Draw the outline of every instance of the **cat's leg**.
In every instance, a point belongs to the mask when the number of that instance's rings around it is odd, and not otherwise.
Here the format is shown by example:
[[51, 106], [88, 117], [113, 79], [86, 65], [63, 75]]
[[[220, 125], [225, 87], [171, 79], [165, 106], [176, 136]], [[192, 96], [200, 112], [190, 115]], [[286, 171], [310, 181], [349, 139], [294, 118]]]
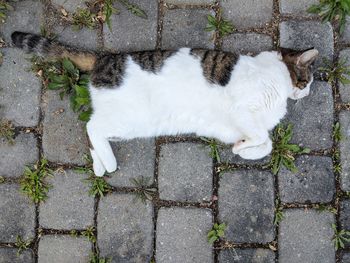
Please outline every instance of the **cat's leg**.
[[98, 156], [95, 151], [96, 150], [90, 149], [91, 156], [93, 161], [93, 166], [94, 174], [97, 176], [101, 177], [105, 174], [106, 170]]
[[248, 159], [253, 160], [260, 159], [266, 156], [271, 153], [272, 149], [272, 142], [270, 138], [268, 138], [263, 144], [256, 146], [245, 148], [239, 151], [238, 154], [244, 159]]
[[[94, 155], [96, 158], [96, 162], [101, 162], [103, 166], [109, 173], [115, 171], [117, 168], [117, 163], [111, 147], [109, 142], [105, 136], [99, 132], [99, 130], [90, 120], [87, 124], [87, 132], [91, 143], [93, 147]], [[100, 166], [96, 163], [97, 164], [93, 166], [96, 167], [96, 171], [94, 167], [94, 172], [99, 172], [99, 170], [102, 170]]]

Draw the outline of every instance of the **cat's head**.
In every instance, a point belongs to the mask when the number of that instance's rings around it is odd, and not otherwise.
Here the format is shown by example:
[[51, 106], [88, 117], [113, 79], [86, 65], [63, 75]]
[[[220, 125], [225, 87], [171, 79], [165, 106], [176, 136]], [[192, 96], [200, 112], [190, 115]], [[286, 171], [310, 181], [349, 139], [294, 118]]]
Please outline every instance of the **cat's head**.
[[293, 49], [280, 48], [280, 52], [282, 60], [286, 65], [289, 71], [293, 86], [293, 90], [290, 95], [289, 98], [296, 100], [304, 97], [310, 94], [310, 87], [313, 80], [313, 64], [317, 57], [319, 53], [316, 49], [312, 48], [305, 50], [301, 51], [291, 50]]

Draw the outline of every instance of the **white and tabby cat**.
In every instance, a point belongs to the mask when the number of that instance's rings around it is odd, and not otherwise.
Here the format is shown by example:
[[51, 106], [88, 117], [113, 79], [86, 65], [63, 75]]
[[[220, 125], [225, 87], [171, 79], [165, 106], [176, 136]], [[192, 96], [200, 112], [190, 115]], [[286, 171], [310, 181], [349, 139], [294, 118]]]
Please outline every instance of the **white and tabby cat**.
[[98, 53], [78, 50], [33, 34], [14, 32], [11, 37], [15, 46], [39, 55], [59, 58], [67, 57], [83, 70], [91, 72], [90, 94], [92, 99], [93, 113], [87, 125], [87, 130], [92, 146], [91, 152], [95, 174], [101, 176], [106, 172], [112, 172], [117, 169], [117, 162], [109, 143], [110, 139], [127, 140], [136, 138], [195, 133], [199, 136], [213, 137], [227, 144], [234, 144], [232, 152], [246, 159], [259, 159], [269, 154], [272, 149], [272, 143], [268, 133], [281, 119], [286, 114], [287, 98], [299, 99], [309, 94], [311, 83], [313, 79], [310, 67], [319, 53], [314, 49], [303, 51], [286, 50], [263, 52], [255, 56], [238, 56], [232, 53], [219, 51], [183, 48], [176, 51], [149, 51], [124, 54]]

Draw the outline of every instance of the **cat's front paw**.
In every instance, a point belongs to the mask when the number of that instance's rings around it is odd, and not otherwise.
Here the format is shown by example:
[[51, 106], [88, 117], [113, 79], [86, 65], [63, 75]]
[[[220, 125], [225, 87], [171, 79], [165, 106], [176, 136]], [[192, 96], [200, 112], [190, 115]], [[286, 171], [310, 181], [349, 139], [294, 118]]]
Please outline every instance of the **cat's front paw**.
[[244, 159], [253, 160], [261, 159], [262, 158], [267, 156], [272, 150], [272, 143], [270, 139], [269, 138], [266, 142], [260, 145], [243, 149], [239, 151], [238, 150], [238, 155]]
[[243, 147], [244, 147], [245, 140], [241, 140], [237, 142], [236, 142], [233, 147], [232, 150], [232, 151], [234, 154], [238, 154], [239, 152], [242, 148]]

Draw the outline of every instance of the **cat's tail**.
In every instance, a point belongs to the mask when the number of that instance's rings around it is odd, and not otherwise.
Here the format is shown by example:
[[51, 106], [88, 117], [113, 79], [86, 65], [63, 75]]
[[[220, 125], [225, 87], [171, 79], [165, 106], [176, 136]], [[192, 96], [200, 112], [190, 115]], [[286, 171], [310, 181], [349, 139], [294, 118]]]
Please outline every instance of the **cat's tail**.
[[94, 52], [86, 51], [82, 51], [72, 47], [70, 47], [56, 41], [51, 40], [35, 34], [20, 32], [17, 31], [12, 33], [11, 37], [12, 41], [15, 46], [24, 50], [27, 52], [33, 53], [40, 56], [54, 58], [58, 59], [61, 58], [68, 58], [79, 68], [84, 71], [88, 71], [92, 70], [96, 61], [97, 56]]

